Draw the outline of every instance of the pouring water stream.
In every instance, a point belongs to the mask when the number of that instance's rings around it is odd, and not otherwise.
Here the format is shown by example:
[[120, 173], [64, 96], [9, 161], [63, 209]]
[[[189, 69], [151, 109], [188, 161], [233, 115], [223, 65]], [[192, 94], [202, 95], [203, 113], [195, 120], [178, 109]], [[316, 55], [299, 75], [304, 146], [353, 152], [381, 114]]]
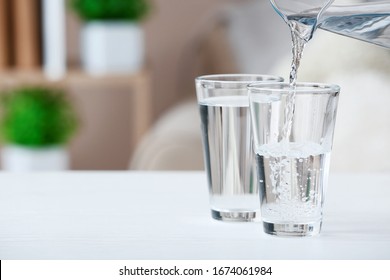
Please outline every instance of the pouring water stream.
[[364, 41], [384, 47], [390, 48], [390, 1], [384, 2], [363, 3], [352, 5], [332, 5], [335, 0], [270, 0], [273, 7], [288, 25], [290, 29], [292, 38], [292, 50], [293, 56], [289, 78], [291, 90], [287, 100], [283, 130], [282, 129], [281, 141], [284, 145], [288, 145], [291, 132], [292, 121], [294, 116], [295, 90], [299, 66], [305, 46], [312, 38], [317, 28], [319, 28], [339, 34]]

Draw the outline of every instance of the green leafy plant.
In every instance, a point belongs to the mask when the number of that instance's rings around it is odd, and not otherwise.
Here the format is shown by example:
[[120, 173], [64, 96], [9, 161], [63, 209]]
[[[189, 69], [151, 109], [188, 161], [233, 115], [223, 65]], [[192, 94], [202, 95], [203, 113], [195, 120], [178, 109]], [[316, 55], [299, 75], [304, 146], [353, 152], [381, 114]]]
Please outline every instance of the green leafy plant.
[[0, 129], [3, 140], [7, 143], [35, 148], [48, 146], [61, 145], [67, 142], [76, 130], [78, 122], [75, 111], [73, 109], [64, 92], [60, 90], [40, 87], [22, 87], [3, 93], [1, 101], [2, 117], [0, 121]]
[[147, 0], [72, 0], [71, 4], [73, 8], [83, 20], [87, 21], [100, 20], [119, 20], [134, 21], [138, 21], [145, 17], [148, 12], [150, 8], [150, 2]]

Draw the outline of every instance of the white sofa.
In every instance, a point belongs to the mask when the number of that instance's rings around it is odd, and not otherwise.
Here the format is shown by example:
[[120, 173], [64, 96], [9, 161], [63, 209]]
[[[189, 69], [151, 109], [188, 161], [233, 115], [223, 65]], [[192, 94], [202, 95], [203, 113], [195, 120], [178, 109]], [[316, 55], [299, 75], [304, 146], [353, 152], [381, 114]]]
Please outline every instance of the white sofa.
[[172, 109], [159, 119], [145, 136], [137, 148], [132, 158], [130, 165], [130, 169], [141, 170], [198, 170], [203, 169], [203, 161], [202, 146], [200, 128], [200, 120], [198, 110], [198, 104], [192, 100], [180, 104]]

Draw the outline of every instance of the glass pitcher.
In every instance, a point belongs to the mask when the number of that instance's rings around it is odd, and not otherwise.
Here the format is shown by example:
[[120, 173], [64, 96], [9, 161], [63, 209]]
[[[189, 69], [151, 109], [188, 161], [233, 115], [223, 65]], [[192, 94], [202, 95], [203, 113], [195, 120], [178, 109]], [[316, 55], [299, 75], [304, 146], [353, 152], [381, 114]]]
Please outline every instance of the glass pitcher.
[[344, 5], [336, 5], [337, 1], [331, 0], [269, 0], [279, 15], [288, 23], [293, 21], [299, 24], [308, 30], [303, 39], [309, 41], [312, 37], [316, 29], [319, 28], [349, 37], [357, 39], [388, 48], [390, 48], [390, 1], [374, 2], [368, 2]]

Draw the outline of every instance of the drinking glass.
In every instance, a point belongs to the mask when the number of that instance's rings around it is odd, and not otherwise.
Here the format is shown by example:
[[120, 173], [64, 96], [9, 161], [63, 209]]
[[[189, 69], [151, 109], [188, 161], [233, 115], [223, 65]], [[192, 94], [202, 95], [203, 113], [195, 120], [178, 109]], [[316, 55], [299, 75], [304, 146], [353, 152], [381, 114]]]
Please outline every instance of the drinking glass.
[[256, 174], [250, 120], [249, 103], [247, 87], [250, 83], [266, 81], [283, 81], [280, 77], [265, 75], [248, 75], [233, 74], [229, 75], [211, 75], [199, 77], [195, 80], [200, 113], [205, 166], [207, 174], [211, 210], [211, 214], [214, 219], [228, 221], [251, 221], [259, 216], [258, 180]]
[[249, 91], [250, 107], [260, 193], [261, 213], [264, 231], [269, 234], [281, 236], [308, 236], [320, 233], [322, 222], [323, 207], [325, 191], [328, 181], [329, 167], [335, 124], [338, 99], [340, 88], [336, 85], [312, 83], [298, 83], [294, 89], [287, 83], [250, 84]]

